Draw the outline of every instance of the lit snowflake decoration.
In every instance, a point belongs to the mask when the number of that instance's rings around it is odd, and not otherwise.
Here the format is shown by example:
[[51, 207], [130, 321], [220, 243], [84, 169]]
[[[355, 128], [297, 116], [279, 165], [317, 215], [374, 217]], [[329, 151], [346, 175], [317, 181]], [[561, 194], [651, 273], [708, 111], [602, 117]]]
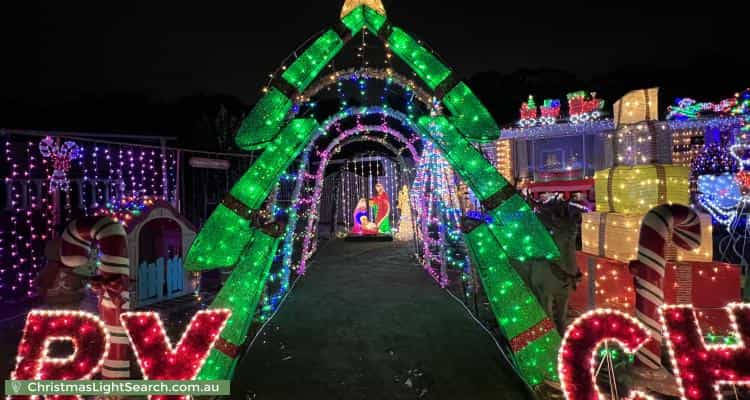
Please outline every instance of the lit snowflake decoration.
[[69, 186], [69, 182], [67, 178], [67, 174], [71, 165], [71, 161], [80, 157], [80, 148], [74, 141], [67, 141], [61, 144], [56, 144], [54, 138], [47, 136], [39, 144], [39, 148], [40, 152], [43, 157], [52, 159], [54, 171], [50, 177], [50, 191], [61, 190], [68, 190]]

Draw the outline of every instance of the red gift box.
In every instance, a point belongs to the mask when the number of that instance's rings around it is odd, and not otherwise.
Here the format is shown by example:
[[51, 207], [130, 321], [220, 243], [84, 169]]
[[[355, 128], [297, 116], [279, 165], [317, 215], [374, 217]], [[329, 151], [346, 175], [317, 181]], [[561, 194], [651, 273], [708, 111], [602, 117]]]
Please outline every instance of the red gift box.
[[635, 301], [635, 292], [633, 288], [633, 277], [628, 268], [628, 263], [604, 257], [592, 255], [578, 251], [576, 256], [579, 269], [583, 275], [582, 280], [570, 297], [569, 307], [576, 315], [595, 308], [611, 308], [633, 314]]
[[[739, 266], [717, 262], [668, 262], [664, 280], [664, 295], [666, 304], [693, 304], [702, 327], [705, 333], [725, 334], [729, 332], [729, 318], [723, 308], [728, 303], [741, 301], [741, 272]], [[635, 293], [633, 286], [633, 278], [627, 263], [577, 251], [577, 264], [583, 275], [583, 279], [571, 296], [568, 304], [573, 316], [594, 308], [611, 308], [620, 310], [634, 315]]]
[[668, 262], [666, 270], [663, 289], [666, 304], [693, 304], [704, 333], [725, 334], [729, 332], [730, 323], [729, 316], [723, 309], [729, 302], [741, 302], [741, 268], [735, 265], [717, 262], [694, 262]]

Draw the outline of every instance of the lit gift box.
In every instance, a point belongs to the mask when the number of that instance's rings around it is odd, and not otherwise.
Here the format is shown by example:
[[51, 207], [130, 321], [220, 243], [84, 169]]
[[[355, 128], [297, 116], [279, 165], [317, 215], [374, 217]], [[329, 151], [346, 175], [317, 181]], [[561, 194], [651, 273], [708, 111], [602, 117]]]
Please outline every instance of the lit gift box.
[[[741, 301], [741, 272], [739, 266], [717, 262], [691, 262], [668, 262], [663, 283], [664, 298], [666, 304], [693, 304], [705, 333], [725, 335], [729, 332], [729, 318], [722, 308], [728, 303]], [[629, 268], [629, 263], [579, 252], [577, 252], [577, 264], [584, 277], [570, 297], [569, 308], [576, 315], [595, 308], [607, 308], [616, 309], [634, 315], [636, 293], [633, 284], [633, 276]]]
[[690, 168], [681, 166], [653, 164], [649, 165], [619, 166], [595, 172], [596, 207], [599, 212], [615, 212], [627, 214], [644, 214], [658, 205], [668, 203], [689, 204], [689, 180]]
[[596, 308], [610, 308], [633, 314], [635, 299], [635, 292], [633, 288], [633, 277], [628, 268], [628, 263], [608, 258], [591, 255], [578, 251], [576, 257], [579, 270], [583, 273], [582, 281], [571, 295], [569, 302], [569, 308], [579, 313]]
[[659, 99], [659, 88], [649, 88], [631, 91], [614, 103], [613, 107], [615, 123], [617, 127], [630, 124], [636, 124], [640, 122], [658, 119], [659, 115], [658, 99]]
[[741, 302], [741, 268], [735, 265], [718, 262], [689, 262], [668, 262], [666, 270], [663, 289], [666, 304], [691, 304], [695, 305], [698, 318], [701, 323], [705, 333], [711, 332], [716, 334], [725, 335], [729, 332], [730, 321], [729, 317], [723, 308], [730, 302]]
[[[599, 212], [583, 213], [581, 230], [582, 236], [582, 250], [586, 253], [626, 262], [636, 259], [640, 229], [644, 214], [630, 214]], [[680, 261], [711, 261], [713, 256], [712, 224], [710, 214], [698, 213], [701, 223], [701, 246], [693, 251], [687, 251], [668, 244], [666, 251], [667, 259], [672, 259]]]

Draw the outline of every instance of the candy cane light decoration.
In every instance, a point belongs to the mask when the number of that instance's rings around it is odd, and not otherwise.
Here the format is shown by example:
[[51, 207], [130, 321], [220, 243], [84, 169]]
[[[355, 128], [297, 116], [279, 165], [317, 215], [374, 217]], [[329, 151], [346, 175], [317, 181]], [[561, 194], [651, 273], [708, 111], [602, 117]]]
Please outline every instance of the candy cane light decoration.
[[69, 183], [67, 178], [67, 174], [71, 165], [71, 161], [80, 157], [80, 149], [76, 143], [72, 141], [66, 141], [61, 144], [56, 144], [54, 139], [48, 136], [41, 140], [39, 144], [39, 149], [42, 156], [46, 158], [52, 158], [54, 171], [50, 177], [50, 191], [55, 191], [56, 189], [67, 190]]
[[129, 309], [129, 288], [130, 264], [127, 253], [127, 236], [123, 226], [109, 217], [100, 216], [96, 217], [84, 217], [70, 222], [63, 233], [61, 251], [61, 261], [66, 267], [76, 268], [87, 264], [95, 241], [97, 242], [101, 255], [98, 261], [98, 269], [99, 275], [92, 279], [91, 286], [98, 296], [98, 308], [101, 317], [104, 321], [111, 336], [111, 348], [103, 363], [102, 376], [106, 379], [121, 379], [130, 377], [129, 346], [128, 338], [120, 322], [120, 315]]
[[636, 315], [639, 321], [647, 326], [653, 339], [641, 348], [636, 355], [636, 365], [643, 366], [653, 370], [661, 369], [661, 344], [662, 338], [658, 310], [664, 303], [663, 280], [666, 266], [665, 251], [668, 239], [678, 247], [687, 250], [692, 250], [699, 247], [701, 243], [701, 224], [698, 215], [690, 208], [680, 205], [661, 205], [651, 210], [643, 219], [638, 246], [638, 259], [630, 262], [630, 267], [635, 276], [634, 281], [636, 292]]

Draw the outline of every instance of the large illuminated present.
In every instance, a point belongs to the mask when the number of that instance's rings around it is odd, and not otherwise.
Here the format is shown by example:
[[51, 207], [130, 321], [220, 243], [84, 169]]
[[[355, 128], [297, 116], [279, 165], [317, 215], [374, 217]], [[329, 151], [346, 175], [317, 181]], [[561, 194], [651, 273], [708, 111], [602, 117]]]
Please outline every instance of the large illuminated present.
[[[629, 214], [598, 212], [583, 213], [581, 230], [582, 238], [582, 250], [586, 253], [626, 262], [637, 259], [637, 251], [640, 229], [644, 214]], [[675, 248], [670, 242], [667, 247], [666, 252], [667, 258], [682, 261], [711, 261], [713, 256], [712, 224], [710, 214], [698, 213], [701, 223], [701, 246], [695, 250], [689, 251]]]
[[610, 308], [630, 313], [634, 313], [635, 293], [633, 286], [633, 276], [629, 270], [627, 262], [620, 261], [609, 258], [590, 255], [583, 252], [577, 252], [576, 258], [578, 267], [583, 275], [582, 281], [571, 295], [569, 302], [569, 308], [580, 313], [595, 308]]
[[[725, 334], [729, 331], [730, 320], [722, 308], [728, 303], [741, 301], [741, 274], [739, 266], [717, 262], [668, 262], [663, 283], [665, 304], [693, 304], [706, 333]], [[595, 308], [608, 308], [615, 309], [635, 315], [635, 290], [633, 284], [633, 276], [626, 262], [577, 252], [577, 264], [583, 275], [583, 279], [570, 296], [569, 307], [576, 315]]]
[[712, 328], [707, 330], [715, 333], [724, 334], [729, 331], [730, 321], [728, 316], [723, 309], [729, 302], [741, 302], [741, 268], [736, 265], [717, 262], [673, 262], [667, 264], [664, 283], [664, 296], [666, 304], [694, 304], [699, 321], [706, 326]]
[[653, 164], [649, 165], [619, 166], [595, 172], [596, 204], [597, 210], [603, 212], [615, 212], [629, 214], [644, 214], [658, 205], [668, 203], [689, 204], [689, 180], [690, 168], [681, 166]]

